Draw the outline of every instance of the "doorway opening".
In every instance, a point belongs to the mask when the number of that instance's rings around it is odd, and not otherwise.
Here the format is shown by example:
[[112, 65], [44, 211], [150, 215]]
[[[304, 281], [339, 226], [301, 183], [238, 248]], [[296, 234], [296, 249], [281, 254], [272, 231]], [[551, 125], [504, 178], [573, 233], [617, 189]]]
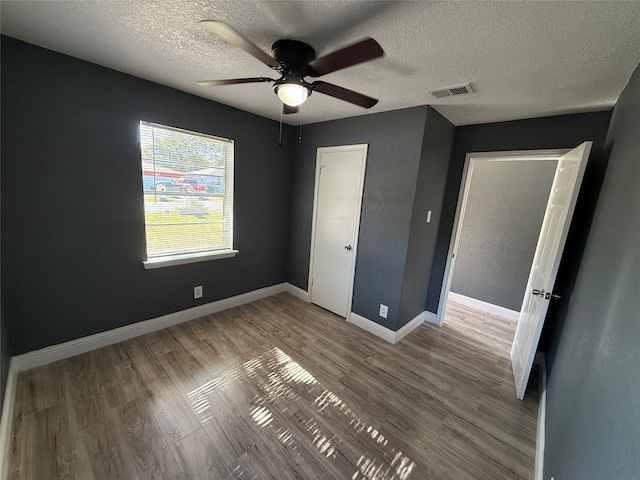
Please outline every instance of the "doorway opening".
[[498, 152], [468, 155], [466, 161], [466, 175], [462, 182], [454, 249], [449, 270], [448, 286], [441, 321], [469, 336], [501, 356], [508, 356], [515, 332], [517, 322], [558, 159], [565, 151], [543, 151], [539, 152]]
[[[443, 325], [449, 299], [510, 319], [518, 317], [512, 346], [509, 354], [518, 398], [523, 398], [549, 301], [560, 297], [552, 293], [556, 275], [592, 142], [586, 142], [572, 150], [552, 150], [517, 152], [475, 153], [467, 154], [454, 225], [453, 240], [450, 246], [436, 320], [438, 324]], [[490, 327], [482, 324], [479, 329]], [[519, 311], [513, 309], [520, 305]]]

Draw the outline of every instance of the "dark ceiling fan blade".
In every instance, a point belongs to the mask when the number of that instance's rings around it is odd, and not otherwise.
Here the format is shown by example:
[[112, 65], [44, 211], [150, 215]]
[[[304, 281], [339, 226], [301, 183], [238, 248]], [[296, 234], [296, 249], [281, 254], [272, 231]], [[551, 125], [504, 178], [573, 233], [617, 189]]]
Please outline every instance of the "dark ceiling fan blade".
[[289, 106], [289, 105], [283, 103], [283, 113], [286, 114], [293, 114], [298, 113], [299, 109], [298, 107]]
[[266, 77], [255, 77], [253, 78], [230, 79], [220, 80], [215, 80], [197, 81], [197, 84], [203, 86], [217, 86], [239, 84], [269, 82], [275, 81], [276, 80]]
[[309, 70], [308, 76], [317, 77], [339, 70], [383, 56], [384, 52], [381, 46], [372, 38], [367, 38], [356, 43], [314, 60], [308, 64]]
[[210, 20], [203, 20], [198, 23], [203, 26], [229, 43], [242, 49], [263, 63], [272, 68], [276, 69], [280, 67], [280, 63], [266, 53], [249, 40], [229, 26], [222, 22]]
[[321, 81], [317, 81], [311, 84], [313, 90], [339, 99], [365, 108], [370, 108], [377, 104], [378, 100], [351, 90], [329, 83]]

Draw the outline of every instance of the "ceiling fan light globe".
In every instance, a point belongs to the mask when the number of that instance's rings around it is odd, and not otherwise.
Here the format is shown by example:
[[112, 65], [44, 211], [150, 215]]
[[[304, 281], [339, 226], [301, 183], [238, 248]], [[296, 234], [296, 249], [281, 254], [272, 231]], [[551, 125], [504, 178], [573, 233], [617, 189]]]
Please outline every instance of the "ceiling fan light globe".
[[278, 86], [276, 93], [282, 102], [292, 107], [297, 107], [304, 103], [308, 97], [309, 93], [308, 89], [302, 85], [294, 84], [283, 84]]

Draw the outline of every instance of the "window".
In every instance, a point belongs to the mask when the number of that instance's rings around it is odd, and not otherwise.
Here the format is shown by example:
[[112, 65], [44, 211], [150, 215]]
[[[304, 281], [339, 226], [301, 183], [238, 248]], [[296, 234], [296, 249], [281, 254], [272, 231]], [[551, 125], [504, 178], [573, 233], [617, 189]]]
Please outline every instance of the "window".
[[140, 122], [140, 142], [142, 165], [147, 258], [144, 268], [150, 268], [197, 261], [218, 257], [233, 256], [237, 251], [233, 250], [233, 141], [146, 122]]

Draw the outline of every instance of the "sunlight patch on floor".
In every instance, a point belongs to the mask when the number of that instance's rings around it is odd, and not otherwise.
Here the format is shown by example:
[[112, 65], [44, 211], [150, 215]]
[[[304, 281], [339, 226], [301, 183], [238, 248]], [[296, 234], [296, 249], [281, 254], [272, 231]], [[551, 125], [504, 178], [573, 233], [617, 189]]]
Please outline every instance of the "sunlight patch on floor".
[[[341, 431], [350, 430], [359, 438], [365, 450], [355, 462], [352, 480], [362, 479], [375, 480], [405, 480], [409, 478], [415, 464], [376, 429], [358, 416], [346, 403], [330, 390], [323, 388], [316, 378], [288, 355], [278, 348], [274, 348], [192, 391], [187, 394], [193, 409], [204, 424], [213, 417], [213, 409], [220, 408], [221, 397], [215, 392], [239, 387], [233, 383], [241, 382], [242, 376], [250, 377], [261, 393], [252, 397], [247, 415], [258, 429], [274, 428], [277, 438], [282, 445], [295, 449], [298, 445], [311, 444], [324, 458], [333, 459], [340, 451], [341, 437], [329, 430], [322, 418], [328, 417], [341, 419], [344, 424]], [[278, 425], [279, 415], [293, 415], [294, 411], [299, 418], [300, 425], [306, 433], [298, 432]], [[315, 414], [310, 418], [304, 418], [304, 408], [313, 408]]]

